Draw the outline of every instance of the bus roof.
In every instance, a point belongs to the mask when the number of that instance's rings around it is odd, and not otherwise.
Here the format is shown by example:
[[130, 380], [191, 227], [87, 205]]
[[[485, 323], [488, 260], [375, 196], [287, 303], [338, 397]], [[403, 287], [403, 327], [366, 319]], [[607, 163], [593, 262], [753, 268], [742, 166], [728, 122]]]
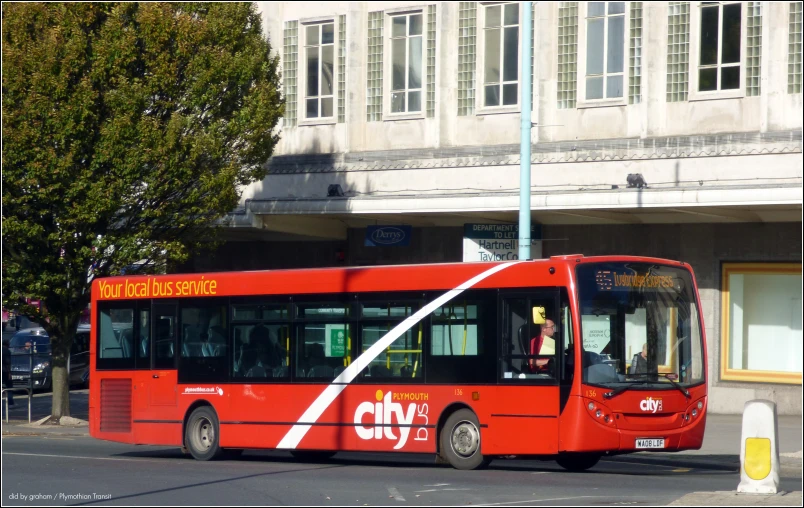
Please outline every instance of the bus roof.
[[[472, 288], [552, 286], [568, 285], [572, 276], [572, 266], [582, 263], [621, 262], [638, 262], [671, 265], [682, 265], [679, 261], [635, 256], [606, 256], [584, 257], [580, 255], [568, 255], [528, 261], [419, 264], [277, 270], [245, 271], [109, 277], [92, 281], [92, 300], [115, 300], [145, 298], [164, 298], [331, 293], [449, 290], [458, 287], [474, 277], [503, 264], [516, 264], [481, 281]], [[549, 273], [550, 267], [555, 268], [554, 273]]]

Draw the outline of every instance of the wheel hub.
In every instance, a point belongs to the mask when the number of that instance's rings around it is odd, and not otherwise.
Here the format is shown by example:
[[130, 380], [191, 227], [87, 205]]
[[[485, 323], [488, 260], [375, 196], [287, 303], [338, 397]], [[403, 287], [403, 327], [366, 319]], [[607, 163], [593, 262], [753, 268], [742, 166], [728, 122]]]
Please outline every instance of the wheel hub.
[[214, 431], [211, 423], [208, 419], [204, 418], [198, 421], [196, 435], [197, 443], [197, 447], [207, 451], [211, 447], [214, 440]]
[[480, 438], [478, 430], [473, 423], [466, 421], [461, 421], [453, 429], [451, 441], [452, 447], [455, 453], [463, 457], [470, 457], [478, 451]]

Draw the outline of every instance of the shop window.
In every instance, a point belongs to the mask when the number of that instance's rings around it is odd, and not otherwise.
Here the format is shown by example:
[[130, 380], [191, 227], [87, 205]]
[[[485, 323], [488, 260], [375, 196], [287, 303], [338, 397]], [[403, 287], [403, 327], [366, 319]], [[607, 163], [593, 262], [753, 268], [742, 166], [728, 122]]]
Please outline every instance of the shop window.
[[722, 278], [722, 292], [723, 296], [721, 323], [722, 336], [721, 379], [734, 380], [802, 384], [802, 302], [801, 297], [802, 277], [801, 264], [750, 264], [728, 263], [723, 265]]

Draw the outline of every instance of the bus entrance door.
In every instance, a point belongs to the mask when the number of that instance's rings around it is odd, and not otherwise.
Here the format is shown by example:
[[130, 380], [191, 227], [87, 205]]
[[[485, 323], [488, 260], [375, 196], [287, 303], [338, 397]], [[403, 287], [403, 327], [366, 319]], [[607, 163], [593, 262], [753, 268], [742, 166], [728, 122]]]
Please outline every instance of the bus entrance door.
[[[495, 445], [494, 454], [550, 454], [557, 453], [559, 404], [558, 367], [557, 357], [561, 354], [561, 342], [556, 340], [560, 326], [558, 289], [532, 289], [526, 293], [514, 292], [501, 295], [502, 322], [503, 326], [500, 377], [496, 407], [491, 420], [490, 429]], [[515, 439], [511, 436], [529, 436], [524, 439]]]
[[150, 395], [149, 402], [153, 409], [166, 406], [174, 408], [177, 404], [177, 396], [178, 382], [176, 361], [177, 337], [177, 310], [175, 304], [154, 304], [153, 309], [153, 334], [154, 339], [153, 356], [153, 368], [151, 372]]

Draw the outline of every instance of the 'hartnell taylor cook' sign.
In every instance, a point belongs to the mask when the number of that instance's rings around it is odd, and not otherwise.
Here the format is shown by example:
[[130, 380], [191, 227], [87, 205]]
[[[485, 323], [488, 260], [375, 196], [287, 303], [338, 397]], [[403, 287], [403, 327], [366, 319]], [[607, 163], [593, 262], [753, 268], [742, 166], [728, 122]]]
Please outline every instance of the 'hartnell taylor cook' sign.
[[[519, 237], [518, 224], [464, 224], [463, 261], [505, 261], [518, 259]], [[531, 258], [536, 259], [542, 257], [541, 225], [531, 225]]]

